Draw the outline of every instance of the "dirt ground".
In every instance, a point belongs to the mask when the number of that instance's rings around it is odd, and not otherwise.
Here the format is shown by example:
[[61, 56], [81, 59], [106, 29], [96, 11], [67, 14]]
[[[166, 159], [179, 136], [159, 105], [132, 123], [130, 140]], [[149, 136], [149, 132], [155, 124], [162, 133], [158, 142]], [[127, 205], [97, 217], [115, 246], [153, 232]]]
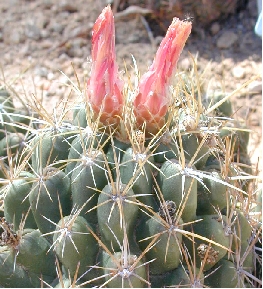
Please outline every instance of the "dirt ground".
[[[48, 111], [52, 111], [56, 104], [68, 96], [70, 83], [69, 78], [76, 84], [75, 71], [83, 87], [89, 71], [90, 65], [89, 61], [91, 45], [91, 29], [95, 20], [108, 1], [82, 0], [69, 1], [63, 0], [9, 0], [0, 2], [0, 63], [1, 67], [0, 86], [12, 87], [19, 96], [25, 100], [32, 95], [43, 99], [44, 106]], [[235, 118], [241, 118], [245, 120], [247, 125], [252, 131], [249, 146], [249, 153], [254, 167], [259, 163], [261, 172], [262, 145], [262, 40], [254, 32], [254, 27], [258, 14], [256, 0], [249, 0], [246, 8], [222, 21], [215, 21], [205, 28], [200, 25], [193, 20], [193, 31], [180, 58], [178, 69], [187, 70], [191, 68], [192, 63], [189, 52], [194, 56], [198, 55], [197, 67], [199, 72], [207, 69], [206, 78], [208, 88], [218, 88], [228, 93], [232, 92], [254, 77], [259, 76], [244, 88], [237, 93], [232, 98], [235, 110]], [[115, 15], [116, 25], [116, 49], [119, 67], [123, 71], [132, 65], [132, 55], [134, 56], [141, 73], [145, 72], [152, 60], [163, 35], [158, 29], [151, 30], [147, 18], [139, 14], [128, 13], [127, 15], [119, 13]], [[77, 97], [72, 93], [71, 98]]]

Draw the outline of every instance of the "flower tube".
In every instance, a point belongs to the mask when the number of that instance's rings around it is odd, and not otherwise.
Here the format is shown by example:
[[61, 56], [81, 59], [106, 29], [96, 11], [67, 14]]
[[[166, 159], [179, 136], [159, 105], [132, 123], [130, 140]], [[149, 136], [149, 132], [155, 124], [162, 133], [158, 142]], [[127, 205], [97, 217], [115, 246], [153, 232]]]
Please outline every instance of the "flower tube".
[[118, 68], [115, 53], [115, 36], [114, 17], [110, 6], [106, 6], [94, 24], [92, 34], [92, 59], [91, 76], [88, 81], [87, 86], [87, 99], [93, 110], [95, 119], [100, 118], [100, 122], [106, 125], [114, 124], [118, 122], [118, 116], [121, 116], [124, 101], [122, 93], [123, 83], [118, 74]]
[[144, 122], [146, 125], [146, 132], [154, 134], [165, 124], [165, 116], [169, 106], [170, 102], [169, 86], [173, 75], [174, 74], [179, 57], [184, 47], [186, 41], [191, 31], [192, 23], [187, 21], [182, 21], [177, 18], [174, 18], [169, 28], [158, 49], [154, 60], [148, 71], [141, 78], [139, 85], [139, 92], [134, 101], [134, 111], [137, 121], [138, 126], [141, 126]]

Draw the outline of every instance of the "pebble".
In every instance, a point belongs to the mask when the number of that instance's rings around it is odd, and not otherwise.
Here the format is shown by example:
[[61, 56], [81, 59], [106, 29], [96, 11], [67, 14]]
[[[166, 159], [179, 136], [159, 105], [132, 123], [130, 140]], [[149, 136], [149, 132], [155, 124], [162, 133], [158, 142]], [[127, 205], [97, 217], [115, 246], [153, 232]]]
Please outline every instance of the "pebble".
[[219, 23], [218, 22], [214, 22], [211, 26], [210, 31], [212, 34], [212, 35], [216, 35], [220, 30], [221, 28]]
[[50, 30], [60, 34], [62, 34], [63, 31], [65, 27], [64, 25], [58, 22], [55, 22], [51, 23], [51, 24], [49, 28]]
[[42, 0], [42, 4], [45, 9], [50, 9], [53, 5], [52, 0]]
[[24, 42], [26, 38], [25, 35], [21, 29], [10, 29], [10, 27], [6, 28], [5, 27], [3, 34], [3, 39], [5, 43], [10, 45], [22, 43]]
[[25, 31], [25, 35], [29, 38], [37, 41], [37, 40], [41, 39], [41, 33], [40, 29], [35, 25], [33, 24], [30, 24], [26, 25]]
[[[42, 48], [44, 49], [48, 49], [52, 47], [53, 46], [53, 42], [49, 39], [47, 39], [43, 41], [42, 44]], [[43, 32], [42, 34], [42, 38], [46, 38], [48, 37], [43, 37]]]
[[29, 56], [31, 54], [31, 50], [29, 44], [27, 44], [23, 45], [24, 46], [20, 49], [20, 53], [24, 56]]
[[41, 37], [42, 39], [46, 39], [46, 38], [50, 37], [50, 33], [47, 29], [43, 29], [41, 32]]
[[49, 72], [47, 76], [47, 79], [50, 80], [54, 80], [55, 76], [55, 75], [53, 72]]
[[36, 68], [35, 66], [34, 73], [34, 74], [41, 77], [45, 77], [45, 78], [47, 77], [49, 72], [47, 68], [45, 67], [37, 66]]
[[262, 81], [253, 81], [253, 82], [249, 84], [247, 88], [249, 93], [262, 93]]
[[77, 8], [75, 4], [74, 6], [74, 1], [70, 0], [62, 0], [61, 2], [60, 0], [59, 7], [61, 11], [66, 11], [71, 13], [79, 11], [78, 10]]
[[217, 39], [217, 43], [216, 44], [219, 49], [227, 49], [231, 47], [238, 39], [238, 35], [231, 31], [226, 31]]
[[246, 73], [245, 69], [243, 67], [239, 66], [235, 66], [232, 70], [232, 74], [235, 78], [240, 79], [244, 78], [244, 77]]

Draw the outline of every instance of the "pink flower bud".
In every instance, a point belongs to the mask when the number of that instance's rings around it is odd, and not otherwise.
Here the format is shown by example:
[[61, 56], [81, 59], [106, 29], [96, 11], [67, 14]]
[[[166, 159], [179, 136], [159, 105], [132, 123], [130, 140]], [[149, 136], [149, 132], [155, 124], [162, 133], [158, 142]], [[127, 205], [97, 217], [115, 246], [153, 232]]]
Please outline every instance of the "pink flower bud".
[[118, 74], [118, 68], [115, 53], [115, 36], [114, 17], [112, 12], [110, 6], [106, 6], [94, 24], [92, 34], [92, 62], [91, 75], [87, 85], [87, 98], [93, 110], [95, 119], [100, 116], [100, 122], [106, 125], [118, 123], [118, 118], [122, 113], [123, 104], [124, 100], [122, 95], [123, 83]]
[[145, 121], [147, 132], [155, 134], [165, 123], [164, 118], [170, 104], [169, 84], [176, 69], [177, 63], [186, 41], [191, 31], [192, 23], [186, 21], [182, 21], [177, 18], [174, 18], [167, 32], [158, 49], [154, 60], [150, 68], [142, 77], [139, 84], [139, 92], [134, 101], [134, 111], [137, 121], [137, 123], [140, 127]]

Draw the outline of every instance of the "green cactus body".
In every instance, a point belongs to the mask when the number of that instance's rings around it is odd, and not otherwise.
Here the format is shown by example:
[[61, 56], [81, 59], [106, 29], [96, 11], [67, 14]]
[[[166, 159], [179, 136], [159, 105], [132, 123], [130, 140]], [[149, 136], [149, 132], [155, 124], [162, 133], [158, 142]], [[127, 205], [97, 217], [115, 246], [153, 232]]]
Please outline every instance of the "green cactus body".
[[204, 274], [197, 268], [192, 268], [190, 273], [187, 267], [185, 269], [181, 264], [179, 267], [172, 271], [167, 274], [164, 281], [165, 287], [180, 287], [199, 288], [203, 288], [204, 280]]
[[96, 258], [98, 253], [98, 245], [95, 239], [89, 231], [90, 225], [83, 217], [79, 216], [66, 216], [58, 222], [55, 233], [53, 237], [53, 241], [55, 245], [55, 251], [66, 270], [69, 270], [70, 275], [71, 279], [74, 275], [79, 265], [78, 276], [80, 276], [86, 272], [89, 272], [83, 276], [83, 280], [88, 280], [92, 278], [95, 270], [90, 270], [89, 266], [93, 266], [96, 262]]
[[[106, 174], [104, 154], [101, 151], [92, 149], [87, 151], [85, 155], [82, 155], [80, 163], [77, 163], [71, 175], [71, 185], [73, 206], [79, 208], [83, 207], [79, 215], [82, 216], [90, 223], [97, 224], [97, 215], [96, 210], [92, 210], [96, 206], [100, 192], [108, 182]], [[88, 212], [90, 210], [92, 211]]]
[[238, 210], [237, 209], [235, 217], [234, 215], [233, 218], [233, 220], [236, 216], [236, 219], [234, 225], [234, 229], [236, 234], [242, 243], [248, 243], [251, 237], [252, 231], [252, 226], [249, 221], [248, 217], [246, 217], [242, 211]]
[[231, 261], [225, 259], [221, 259], [210, 271], [215, 271], [210, 276], [208, 271], [208, 275], [205, 279], [205, 285], [214, 288], [234, 288], [238, 287], [238, 279], [236, 275], [236, 271], [235, 266]]
[[105, 254], [103, 260], [103, 264], [105, 276], [107, 287], [112, 288], [140, 288], [147, 287], [148, 283], [147, 278], [146, 266], [144, 265], [142, 260], [138, 260], [138, 256], [129, 254], [126, 255], [122, 252], [115, 252], [112, 258]]
[[[216, 112], [217, 115], [222, 116], [231, 117], [233, 113], [231, 101], [228, 99], [221, 104], [221, 105], [217, 107]], [[221, 91], [217, 91], [212, 95], [206, 95], [206, 97], [203, 102], [206, 107], [210, 107], [215, 104], [222, 100], [226, 95], [224, 95]]]
[[142, 202], [144, 205], [148, 206], [152, 209], [156, 209], [156, 204], [154, 198], [152, 188], [153, 184], [152, 169], [151, 163], [155, 163], [154, 162], [153, 156], [150, 156], [145, 153], [136, 153], [132, 148], [128, 148], [125, 152], [123, 156], [122, 161], [120, 165], [120, 176], [122, 183], [131, 185], [134, 192], [138, 201]]
[[226, 255], [227, 251], [228, 250], [224, 248], [229, 248], [229, 242], [230, 244], [229, 236], [225, 234], [224, 227], [227, 222], [225, 216], [220, 217], [217, 215], [205, 215], [197, 217], [197, 220], [202, 220], [191, 225], [188, 230], [198, 235], [206, 238], [216, 243], [216, 244], [209, 244], [209, 242], [196, 237], [194, 246], [196, 251], [193, 254], [193, 245], [191, 241], [185, 237], [184, 241], [193, 259], [195, 253], [196, 267], [200, 268], [201, 262], [205, 262], [204, 269], [205, 271], [211, 268], [221, 259]]
[[[51, 288], [72, 288], [72, 287], [77, 285], [81, 285], [81, 282], [79, 281], [74, 282], [71, 278], [68, 277], [63, 275], [61, 278], [57, 278], [50, 284]], [[81, 286], [80, 286], [80, 287], [84, 288]]]
[[227, 123], [227, 125], [220, 130], [220, 136], [223, 140], [227, 137], [231, 139], [232, 147], [233, 145], [234, 152], [245, 153], [246, 155], [247, 151], [247, 148], [249, 140], [249, 136], [250, 134], [246, 126], [236, 121], [235, 122]]
[[193, 164], [194, 164], [197, 169], [201, 169], [204, 167], [207, 160], [209, 156], [209, 152], [210, 148], [204, 143], [196, 155], [197, 150], [200, 144], [198, 138], [195, 134], [186, 134], [181, 136], [182, 138], [182, 145], [184, 152], [185, 158], [191, 161], [194, 156], [196, 154]]
[[87, 122], [87, 118], [86, 105], [85, 103], [81, 103], [73, 108], [73, 125], [77, 126], [78, 127], [86, 128], [88, 124]]
[[168, 159], [173, 159], [178, 158], [179, 154], [179, 146], [176, 139], [171, 132], [167, 131], [161, 137], [158, 141], [153, 147], [154, 154], [154, 158], [155, 162], [159, 163], [163, 163]]
[[191, 170], [196, 168], [187, 168], [183, 169], [179, 162], [175, 158], [164, 162], [157, 176], [157, 181], [161, 191], [165, 200], [170, 200], [175, 202], [180, 211], [183, 207], [181, 216], [184, 222], [192, 221], [196, 218], [197, 200], [197, 182], [195, 178], [191, 177]]
[[33, 184], [32, 188], [29, 194], [29, 199], [31, 206], [32, 211], [39, 230], [43, 233], [47, 233], [52, 232], [55, 228], [55, 224], [61, 219], [60, 210], [60, 204], [61, 206], [63, 215], [67, 215], [70, 213], [72, 200], [71, 202], [70, 180], [65, 174], [65, 173], [57, 169], [49, 167], [51, 168], [45, 168], [42, 176], [40, 176], [38, 182]]
[[116, 169], [116, 165], [117, 165], [115, 162], [114, 155], [116, 155], [116, 159], [119, 165], [119, 163], [121, 163], [122, 158], [127, 148], [128, 149], [130, 147], [130, 143], [129, 142], [127, 143], [119, 140], [115, 138], [112, 144], [109, 148], [107, 152], [107, 159], [113, 175], [116, 180], [117, 175], [116, 174], [117, 167]]
[[31, 288], [32, 284], [30, 278], [29, 278], [27, 273], [19, 264], [15, 264], [15, 263], [12, 252], [7, 249], [8, 248], [0, 247], [0, 286], [2, 286], [5, 288], [13, 288], [17, 287], [22, 288]]
[[[32, 165], [33, 169], [37, 172], [41, 171], [42, 169], [51, 164], [54, 165], [54, 162], [63, 160], [67, 160], [70, 147], [70, 143], [72, 142], [74, 133], [71, 128], [70, 124], [66, 123], [61, 128], [57, 129], [52, 129], [40, 135], [35, 137], [32, 142], [31, 145], [33, 152], [31, 157], [32, 161]], [[55, 165], [56, 166], [61, 168], [61, 162]]]
[[9, 113], [13, 113], [14, 111], [14, 105], [13, 100], [9, 92], [5, 89], [0, 89], [0, 140], [4, 138], [6, 134], [6, 124], [4, 124], [4, 122], [8, 122], [9, 116], [8, 118]]
[[[180, 245], [179, 245], [182, 241], [182, 237], [181, 233], [176, 232], [177, 225], [170, 225], [166, 222], [161, 220], [161, 218], [153, 217], [147, 220], [146, 222], [142, 222], [139, 226], [137, 230], [137, 239], [139, 243], [141, 250], [145, 250], [146, 248], [151, 242], [154, 237], [157, 237], [155, 244], [146, 254], [147, 261], [152, 261], [150, 264], [150, 272], [153, 274], [161, 274], [167, 272], [176, 268], [179, 266], [181, 257], [180, 249]], [[179, 225], [182, 224], [182, 220], [180, 220]], [[182, 226], [179, 227], [182, 229]]]
[[17, 263], [18, 263], [31, 272], [41, 275], [41, 274], [54, 277], [55, 278], [56, 274], [55, 263], [55, 256], [53, 251], [49, 251], [51, 246], [49, 242], [42, 236], [39, 230], [26, 230], [19, 241], [19, 245], [16, 249], [18, 252], [17, 259]]
[[[3, 120], [5, 123], [3, 127], [4, 127], [7, 132], [12, 133], [21, 133], [26, 134], [30, 126], [30, 118], [28, 115], [28, 111], [21, 109], [23, 110], [15, 110], [11, 113], [10, 113], [3, 115]], [[1, 125], [0, 123], [0, 127], [1, 129]], [[37, 126], [33, 127], [36, 128], [36, 127]]]
[[88, 151], [92, 149], [97, 149], [99, 145], [103, 145], [103, 144], [106, 140], [106, 135], [104, 134], [98, 135], [96, 136], [90, 127], [86, 127], [85, 131], [81, 134], [77, 135], [72, 142], [69, 152], [68, 157], [68, 161], [69, 161], [65, 169], [66, 174], [70, 177], [78, 161], [80, 161], [83, 154], [83, 153]]
[[134, 246], [134, 236], [133, 238], [135, 224], [138, 214], [138, 207], [135, 195], [132, 189], [127, 190], [127, 186], [126, 185], [114, 183], [113, 185], [106, 185], [102, 191], [99, 197], [98, 202], [98, 206], [97, 211], [99, 228], [103, 243], [110, 249], [112, 248], [115, 252], [116, 251], [120, 250], [120, 246], [122, 246], [125, 234], [128, 236], [129, 244], [131, 251]]
[[37, 227], [34, 217], [31, 210], [28, 196], [30, 191], [32, 187], [32, 183], [36, 176], [28, 172], [21, 172], [18, 178], [13, 180], [9, 183], [5, 198], [5, 202], [4, 211], [5, 218], [9, 223], [13, 223], [14, 227], [14, 230], [18, 230], [23, 218], [28, 212], [25, 222], [25, 228], [29, 228], [36, 229]]
[[208, 215], [214, 214], [217, 212], [214, 210], [221, 210], [226, 207], [229, 202], [229, 197], [227, 194], [227, 188], [226, 184], [221, 183], [224, 181], [221, 175], [218, 171], [214, 170], [207, 170], [203, 171], [209, 176], [203, 178], [203, 183], [199, 183], [198, 186], [197, 201], [198, 199], [197, 210], [197, 215], [203, 215], [207, 214]]
[[18, 152], [21, 152], [25, 145], [25, 136], [21, 133], [8, 133], [4, 138], [0, 140], [0, 156], [7, 156], [9, 151], [12, 154], [14, 154]]

